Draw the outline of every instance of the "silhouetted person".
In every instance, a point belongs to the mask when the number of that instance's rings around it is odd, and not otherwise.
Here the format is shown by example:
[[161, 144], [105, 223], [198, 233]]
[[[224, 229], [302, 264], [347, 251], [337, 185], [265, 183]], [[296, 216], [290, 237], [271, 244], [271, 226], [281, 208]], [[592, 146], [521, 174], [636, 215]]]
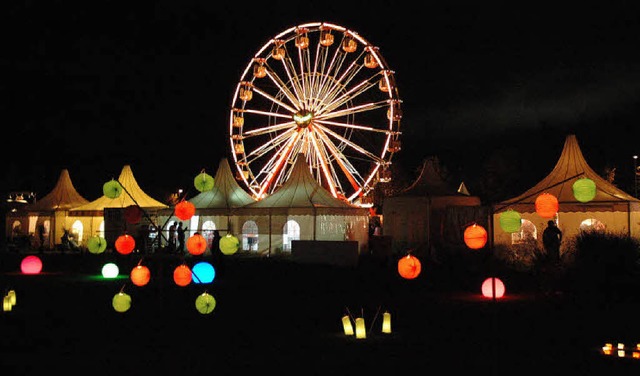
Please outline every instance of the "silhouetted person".
[[547, 260], [549, 265], [557, 265], [560, 260], [560, 246], [562, 239], [562, 234], [561, 230], [557, 227], [555, 221], [549, 219], [547, 228], [543, 231], [543, 244], [546, 254]]
[[213, 230], [213, 236], [211, 244], [211, 252], [213, 265], [217, 275], [219, 275], [222, 270], [223, 272], [224, 266], [224, 255], [220, 249], [220, 242], [221, 236], [218, 230]]
[[177, 236], [177, 253], [181, 254], [184, 253], [185, 237], [185, 229], [182, 222], [179, 222], [176, 230]]
[[44, 241], [45, 243], [45, 235], [44, 237], [45, 232], [45, 228], [43, 224], [40, 224], [37, 229], [38, 230], [39, 246], [39, 251], [40, 253], [44, 252], [45, 246]]
[[169, 252], [172, 253], [175, 251], [176, 247], [176, 224], [174, 223], [169, 227], [168, 238], [168, 242]]

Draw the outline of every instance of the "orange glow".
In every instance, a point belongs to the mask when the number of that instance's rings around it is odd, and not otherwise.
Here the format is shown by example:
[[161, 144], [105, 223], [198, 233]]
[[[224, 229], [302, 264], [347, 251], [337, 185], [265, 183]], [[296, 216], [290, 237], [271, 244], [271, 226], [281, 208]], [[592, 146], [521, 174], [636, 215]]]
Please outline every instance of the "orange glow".
[[145, 266], [141, 265], [137, 265], [137, 266], [133, 268], [130, 274], [131, 281], [138, 286], [145, 286], [150, 280], [150, 270]]
[[535, 206], [536, 212], [540, 217], [545, 218], [553, 218], [557, 213], [559, 209], [559, 205], [558, 200], [555, 196], [549, 193], [542, 193], [536, 198], [535, 202]]
[[398, 262], [398, 271], [401, 276], [406, 279], [414, 279], [420, 274], [421, 270], [421, 264], [418, 258], [412, 255], [408, 254], [407, 256], [401, 258]]
[[484, 247], [487, 241], [487, 233], [483, 226], [475, 224], [467, 227], [464, 232], [464, 241], [467, 246], [472, 249], [480, 249]]

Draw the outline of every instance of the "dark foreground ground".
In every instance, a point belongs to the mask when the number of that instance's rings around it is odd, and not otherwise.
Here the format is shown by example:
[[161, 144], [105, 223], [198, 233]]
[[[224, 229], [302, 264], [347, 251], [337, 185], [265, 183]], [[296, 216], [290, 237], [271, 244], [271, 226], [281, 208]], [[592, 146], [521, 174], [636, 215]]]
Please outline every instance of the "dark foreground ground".
[[[310, 375], [410, 374], [540, 375], [615, 375], [640, 373], [640, 360], [602, 356], [600, 349], [605, 342], [624, 343], [630, 348], [640, 341], [640, 299], [631, 298], [608, 301], [583, 299], [567, 293], [544, 295], [535, 282], [515, 275], [502, 277], [507, 285], [507, 298], [495, 301], [480, 297], [480, 285], [485, 276], [483, 270], [457, 272], [451, 268], [436, 269], [424, 264], [422, 273], [414, 280], [402, 279], [392, 263], [363, 262], [355, 268], [297, 264], [283, 259], [255, 259], [230, 256], [223, 261], [212, 284], [179, 287], [172, 282], [172, 269], [183, 261], [191, 265], [196, 260], [157, 255], [143, 260], [152, 272], [151, 283], [141, 288], [130, 283], [126, 269], [139, 261], [141, 257], [119, 258], [113, 255], [45, 255], [42, 275], [23, 275], [19, 272], [21, 256], [3, 253], [0, 265], [0, 289], [15, 289], [18, 301], [11, 312], [0, 312], [0, 362], [2, 375], [44, 375], [49, 374], [82, 375], [234, 375], [254, 373]], [[366, 339], [349, 338], [342, 333], [341, 318], [346, 312], [363, 317], [370, 330]], [[216, 298], [218, 304], [212, 314], [202, 315], [194, 308], [195, 297], [206, 290]], [[122, 278], [107, 281], [99, 278], [101, 263], [111, 258], [120, 264]], [[112, 297], [122, 289], [133, 297], [131, 310], [118, 314], [111, 306]], [[392, 314], [392, 334], [381, 334], [381, 314], [386, 310]]]

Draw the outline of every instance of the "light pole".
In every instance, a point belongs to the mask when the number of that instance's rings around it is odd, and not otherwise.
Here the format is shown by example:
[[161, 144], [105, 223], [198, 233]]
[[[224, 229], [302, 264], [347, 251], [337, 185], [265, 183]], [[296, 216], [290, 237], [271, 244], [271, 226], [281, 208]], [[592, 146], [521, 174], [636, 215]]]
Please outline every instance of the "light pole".
[[633, 157], [634, 163], [634, 170], [633, 174], [634, 186], [634, 195], [637, 199], [638, 197], [638, 187], [637, 180], [638, 175], [637, 164], [638, 155], [634, 155]]

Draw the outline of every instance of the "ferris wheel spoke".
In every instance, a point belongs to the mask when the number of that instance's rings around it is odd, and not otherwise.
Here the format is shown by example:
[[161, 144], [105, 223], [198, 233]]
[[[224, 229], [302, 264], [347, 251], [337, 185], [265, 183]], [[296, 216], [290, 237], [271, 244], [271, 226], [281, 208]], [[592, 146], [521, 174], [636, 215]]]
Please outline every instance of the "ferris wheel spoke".
[[[362, 189], [364, 180], [358, 171], [338, 148], [324, 132], [318, 131], [317, 133], [329, 151], [333, 159], [339, 166], [343, 174], [347, 179], [355, 190], [358, 191]], [[340, 181], [339, 180], [336, 176], [336, 181]]]
[[373, 82], [371, 78], [360, 82], [352, 87], [347, 91], [343, 93], [335, 92], [336, 95], [329, 97], [328, 96], [324, 102], [325, 104], [319, 112], [320, 114], [332, 111], [335, 109], [346, 105], [347, 102], [352, 101], [356, 99], [362, 94], [367, 92], [373, 88], [377, 86], [375, 82]]
[[332, 169], [330, 169], [330, 164], [329, 159], [327, 156], [327, 151], [323, 142], [318, 140], [315, 135], [315, 132], [310, 132], [311, 142], [315, 151], [315, 154], [318, 160], [318, 163], [328, 185], [332, 195], [336, 196], [337, 194], [336, 183], [338, 180], [335, 175], [335, 171]]
[[322, 131], [339, 141], [343, 144], [360, 153], [363, 157], [367, 157], [368, 159], [377, 163], [382, 163], [383, 159], [379, 157], [375, 154], [367, 150], [346, 138], [334, 132], [330, 129], [322, 126], [318, 126]]
[[358, 125], [349, 123], [328, 121], [326, 120], [317, 120], [315, 122], [326, 126], [329, 125], [336, 127], [340, 127], [350, 129], [363, 131], [368, 132], [372, 132], [390, 135], [394, 135], [399, 134], [399, 132], [388, 130], [390, 129], [379, 129], [368, 126]]
[[280, 175], [284, 172], [282, 170], [286, 163], [285, 162], [290, 158], [292, 150], [301, 135], [301, 132], [294, 132], [285, 146], [280, 152], [280, 153], [273, 156], [272, 160], [276, 161], [272, 169], [269, 170], [266, 177], [261, 184], [258, 194], [260, 198], [264, 194], [274, 181], [275, 177]]
[[287, 142], [296, 130], [295, 128], [291, 128], [291, 129], [278, 135], [278, 136], [265, 142], [260, 146], [256, 148], [252, 151], [246, 154], [247, 162], [251, 163], [259, 159], [265, 155], [269, 152], [276, 150], [281, 147], [281, 145]]
[[383, 108], [388, 107], [387, 101], [382, 101], [375, 103], [372, 102], [361, 104], [360, 105], [335, 111], [327, 114], [322, 114], [318, 116], [320, 120], [339, 117], [343, 116], [350, 115], [361, 112], [366, 112], [374, 110], [379, 108]]
[[[272, 125], [260, 128], [249, 130], [242, 133], [242, 139], [255, 136], [259, 136], [276, 132], [285, 130], [294, 129], [296, 125], [294, 121], [285, 121], [287, 122]], [[291, 119], [291, 116], [288, 116], [287, 119]]]

